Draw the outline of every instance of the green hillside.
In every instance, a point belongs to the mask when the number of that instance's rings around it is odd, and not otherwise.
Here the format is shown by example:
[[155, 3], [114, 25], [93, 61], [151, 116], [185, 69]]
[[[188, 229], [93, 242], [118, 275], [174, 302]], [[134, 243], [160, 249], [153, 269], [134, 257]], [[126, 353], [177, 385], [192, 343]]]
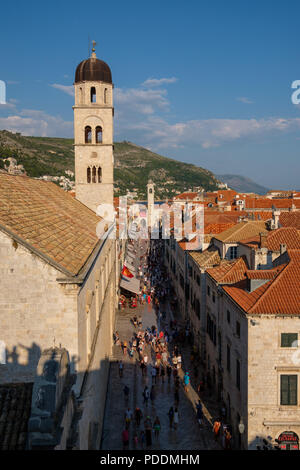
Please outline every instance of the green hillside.
[[[217, 188], [217, 181], [214, 175], [209, 171], [191, 164], [184, 163], [162, 156], [129, 142], [122, 142], [114, 144], [115, 174], [115, 195], [124, 195], [129, 190], [136, 193], [139, 198], [146, 198], [146, 185], [150, 177], [156, 185], [156, 196], [162, 199], [184, 191], [191, 190], [196, 187], [202, 187], [206, 190], [213, 190]], [[6, 131], [0, 131], [0, 169], [5, 167], [4, 159], [11, 157], [15, 158], [18, 164], [23, 166], [27, 174], [32, 177], [65, 175], [66, 170], [74, 171], [74, 160], [73, 139], [38, 137], [28, 137]]]

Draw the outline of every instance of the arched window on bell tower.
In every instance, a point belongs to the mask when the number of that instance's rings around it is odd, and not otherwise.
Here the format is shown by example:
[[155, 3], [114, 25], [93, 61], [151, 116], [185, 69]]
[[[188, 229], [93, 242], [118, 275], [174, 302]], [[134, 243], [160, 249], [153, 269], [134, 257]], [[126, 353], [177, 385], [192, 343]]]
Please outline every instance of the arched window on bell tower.
[[96, 103], [96, 89], [95, 87], [91, 87], [90, 93], [91, 103]]
[[92, 143], [92, 130], [90, 126], [86, 126], [85, 129], [85, 143], [90, 143], [88, 144]]
[[83, 91], [81, 86], [79, 89], [79, 104], [83, 104]]
[[96, 172], [97, 174], [96, 169], [96, 168], [94, 165], [92, 168], [92, 183], [96, 183]]
[[101, 126], [97, 126], [96, 129], [96, 143], [102, 143], [102, 128]]
[[97, 172], [98, 179], [98, 183], [101, 183], [102, 181], [102, 171], [101, 167], [98, 167]]
[[104, 90], [104, 104], [107, 104], [107, 91], [108, 91], [106, 87]]
[[87, 169], [87, 183], [91, 183], [91, 169], [89, 166]]

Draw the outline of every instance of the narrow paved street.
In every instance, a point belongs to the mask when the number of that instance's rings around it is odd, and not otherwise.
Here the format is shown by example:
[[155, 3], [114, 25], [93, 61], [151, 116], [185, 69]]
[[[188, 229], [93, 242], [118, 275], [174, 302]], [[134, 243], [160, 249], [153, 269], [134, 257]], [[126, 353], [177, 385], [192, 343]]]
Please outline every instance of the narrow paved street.
[[[122, 432], [125, 427], [125, 413], [128, 408], [133, 412], [138, 406], [142, 411], [143, 415], [140, 426], [137, 427], [133, 417], [129, 427], [129, 449], [139, 449], [190, 450], [221, 449], [220, 445], [214, 441], [212, 430], [212, 420], [218, 416], [218, 411], [212, 402], [208, 410], [202, 400], [204, 420], [200, 427], [196, 418], [196, 405], [199, 399], [194, 383], [190, 358], [191, 349], [190, 345], [184, 345], [180, 347], [182, 358], [182, 367], [178, 373], [180, 379], [178, 411], [179, 415], [178, 429], [170, 428], [168, 412], [172, 405], [175, 410], [174, 395], [175, 389], [173, 373], [169, 384], [167, 375], [162, 383], [162, 377], [158, 377], [154, 386], [155, 395], [154, 400], [149, 399], [148, 404], [144, 404], [143, 392], [146, 385], [151, 391], [152, 381], [150, 364], [155, 364], [155, 354], [150, 344], [145, 346], [144, 354], [148, 354], [149, 362], [146, 374], [143, 378], [137, 351], [131, 359], [128, 354], [124, 355], [121, 346], [115, 345], [111, 364], [101, 449], [106, 450], [115, 450], [122, 449]], [[165, 303], [160, 305], [161, 309], [167, 314], [160, 324], [152, 304], [138, 304], [138, 308], [126, 308], [118, 311], [115, 331], [118, 331], [121, 341], [127, 341], [128, 345], [137, 329], [131, 320], [135, 314], [142, 317], [142, 330], [155, 326], [160, 331], [168, 331], [170, 320], [174, 320], [167, 298]], [[144, 429], [144, 420], [149, 416], [153, 424], [157, 416], [159, 417], [161, 428], [158, 440], [154, 436], [152, 431], [152, 445], [147, 448], [146, 443], [142, 444], [140, 439], [141, 433]], [[188, 392], [184, 392], [183, 381], [184, 371], [189, 371], [192, 380]], [[119, 377], [119, 360], [123, 360], [124, 366], [123, 378]], [[130, 388], [129, 397], [126, 401], [123, 389], [126, 384]], [[173, 349], [173, 344], [171, 341], [168, 346], [170, 356]], [[138, 438], [138, 444], [133, 443], [135, 434]], [[213, 409], [214, 416], [210, 415]]]

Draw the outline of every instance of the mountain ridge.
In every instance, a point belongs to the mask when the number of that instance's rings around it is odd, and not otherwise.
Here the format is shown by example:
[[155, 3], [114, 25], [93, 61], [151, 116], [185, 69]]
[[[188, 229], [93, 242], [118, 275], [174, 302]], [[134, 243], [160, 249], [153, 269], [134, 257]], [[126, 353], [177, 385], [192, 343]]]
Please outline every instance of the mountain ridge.
[[[162, 199], [173, 197], [177, 194], [188, 191], [196, 191], [202, 188], [207, 191], [212, 191], [218, 188], [220, 182], [228, 182], [228, 186], [239, 191], [252, 192], [256, 186], [260, 191], [263, 187], [246, 178], [235, 175], [223, 175], [229, 177], [235, 177], [224, 181], [224, 177], [214, 175], [211, 171], [193, 164], [186, 163], [160, 155], [132, 142], [124, 141], [114, 143], [114, 166], [115, 196], [124, 195], [129, 191], [138, 198], [145, 198], [147, 181], [151, 178], [155, 184], [156, 197]], [[18, 166], [23, 166], [28, 176], [49, 179], [67, 189], [74, 187], [74, 139], [47, 137], [24, 136], [20, 133], [14, 133], [4, 130], [0, 130], [0, 169], [7, 168], [9, 164], [7, 159], [13, 159]], [[245, 189], [240, 189], [243, 182]]]

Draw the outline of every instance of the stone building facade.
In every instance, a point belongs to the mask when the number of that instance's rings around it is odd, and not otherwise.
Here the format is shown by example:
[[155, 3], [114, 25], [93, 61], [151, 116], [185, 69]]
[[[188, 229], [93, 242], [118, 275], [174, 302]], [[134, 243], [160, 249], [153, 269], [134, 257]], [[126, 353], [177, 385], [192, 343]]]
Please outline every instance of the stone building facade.
[[[106, 386], [109, 368], [109, 359], [112, 349], [112, 336], [115, 317], [117, 272], [117, 253], [115, 239], [110, 237], [115, 226], [108, 227], [99, 240], [99, 225], [103, 227], [103, 221], [85, 206], [52, 183], [21, 176], [2, 174], [0, 188], [2, 208], [0, 216], [0, 268], [3, 275], [0, 285], [0, 321], [1, 339], [5, 345], [5, 363], [0, 365], [0, 383], [23, 382], [35, 382], [37, 365], [43, 351], [53, 347], [62, 348], [68, 352], [70, 372], [74, 379], [72, 391], [77, 401], [83, 403], [81, 418], [78, 422], [77, 438], [73, 442], [73, 446], [80, 449], [88, 449], [92, 445], [99, 447], [106, 394]], [[64, 434], [67, 443], [68, 429]], [[67, 423], [71, 425], [70, 418]]]
[[[300, 297], [299, 286], [300, 250], [289, 250], [276, 260], [276, 266], [268, 270], [253, 271], [248, 269], [246, 261], [242, 258], [219, 267], [207, 270], [207, 354], [206, 363], [213, 390], [225, 405], [227, 412], [227, 420], [231, 424], [235, 448], [252, 449], [262, 448], [266, 443], [271, 448], [279, 445], [288, 448], [291, 444], [289, 437], [298, 439], [300, 432], [299, 359], [299, 341]], [[244, 423], [245, 428], [243, 434], [239, 432], [239, 423]], [[293, 445], [299, 445], [298, 440]]]

